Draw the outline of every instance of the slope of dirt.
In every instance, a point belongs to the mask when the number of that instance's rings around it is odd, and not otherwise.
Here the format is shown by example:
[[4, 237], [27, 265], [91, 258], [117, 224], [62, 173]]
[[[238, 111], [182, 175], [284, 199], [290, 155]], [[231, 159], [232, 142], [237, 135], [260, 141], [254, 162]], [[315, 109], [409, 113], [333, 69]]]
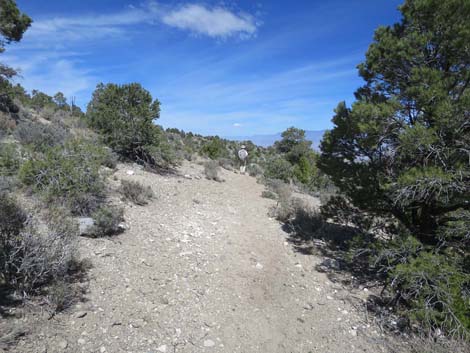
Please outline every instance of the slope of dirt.
[[158, 197], [148, 205], [143, 207], [125, 204], [128, 230], [119, 236], [107, 239], [80, 239], [81, 254], [92, 262], [85, 301], [49, 320], [41, 316], [28, 324], [30, 331], [13, 350], [17, 352], [170, 352], [372, 352], [381, 352], [379, 334], [364, 322], [364, 317], [352, 305], [352, 295], [347, 289], [329, 281], [326, 275], [316, 271], [315, 266], [323, 259], [295, 253], [279, 223], [268, 217], [268, 211], [275, 201], [260, 198], [264, 187], [253, 178], [224, 171], [222, 183], [205, 180], [200, 165], [186, 164], [179, 169], [180, 176], [158, 176], [121, 164], [116, 176], [120, 179], [136, 180], [152, 187]]

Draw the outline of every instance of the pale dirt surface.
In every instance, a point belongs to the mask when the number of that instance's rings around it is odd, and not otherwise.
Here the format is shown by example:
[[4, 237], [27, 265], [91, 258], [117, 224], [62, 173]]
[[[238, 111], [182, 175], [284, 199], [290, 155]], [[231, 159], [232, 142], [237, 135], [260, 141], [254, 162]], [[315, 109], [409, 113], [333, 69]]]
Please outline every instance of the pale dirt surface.
[[[86, 282], [85, 301], [49, 320], [45, 315], [36, 315], [34, 319], [11, 319], [12, 325], [28, 325], [29, 332], [11, 352], [133, 352], [137, 353], [172, 352], [292, 352], [375, 353], [385, 351], [380, 346], [380, 336], [372, 326], [367, 326], [364, 315], [353, 304], [362, 293], [354, 293], [337, 283], [332, 283], [325, 274], [315, 271], [315, 265], [322, 261], [320, 257], [295, 252], [280, 224], [268, 216], [268, 210], [276, 201], [260, 198], [264, 187], [251, 177], [223, 171], [223, 183], [205, 180], [201, 165], [186, 164], [178, 170], [179, 176], [161, 176], [148, 173], [129, 165], [121, 165], [115, 175], [120, 179], [136, 180], [152, 187], [157, 197], [148, 206], [134, 206], [124, 202], [127, 231], [115, 237], [102, 239], [80, 238], [81, 257], [90, 259], [93, 265]], [[120, 181], [110, 180], [116, 186]]]

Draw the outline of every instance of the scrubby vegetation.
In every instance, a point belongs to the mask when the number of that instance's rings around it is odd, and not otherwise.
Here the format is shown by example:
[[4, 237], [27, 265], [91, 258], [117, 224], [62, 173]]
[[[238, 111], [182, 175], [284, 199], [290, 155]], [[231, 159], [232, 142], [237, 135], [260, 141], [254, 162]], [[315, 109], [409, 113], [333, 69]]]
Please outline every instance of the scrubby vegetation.
[[208, 161], [204, 163], [204, 172], [207, 179], [217, 181], [221, 181], [219, 175], [220, 168], [219, 164], [215, 161]]
[[147, 187], [138, 182], [134, 181], [122, 180], [121, 185], [119, 191], [124, 197], [126, 199], [132, 202], [137, 205], [146, 205], [155, 196], [151, 188], [148, 185]]
[[402, 21], [392, 27], [381, 27], [376, 31], [374, 40], [366, 54], [366, 61], [359, 66], [359, 73], [367, 83], [356, 91], [356, 101], [350, 109], [343, 102], [338, 105], [333, 121], [335, 127], [326, 134], [321, 146], [320, 169], [328, 175], [343, 195], [340, 210], [348, 206], [354, 207], [355, 218], [382, 220], [388, 238], [369, 237], [377, 232], [370, 228], [370, 222], [354, 222], [360, 231], [357, 237], [363, 240], [355, 244], [356, 257], [361, 258], [380, 275], [386, 287], [383, 295], [389, 297], [387, 304], [412, 324], [418, 324], [427, 329], [439, 329], [449, 334], [468, 337], [470, 328], [470, 287], [469, 256], [470, 202], [470, 165], [469, 161], [470, 131], [469, 119], [470, 93], [468, 86], [470, 74], [470, 54], [468, 46], [462, 44], [470, 41], [470, 3], [462, 1], [409, 1], [401, 7]]
[[[250, 141], [234, 142], [215, 136], [204, 137], [175, 129], [164, 130], [155, 124], [160, 115], [160, 102], [139, 84], [98, 84], [85, 114], [60, 92], [52, 96], [34, 89], [30, 94], [10, 81], [16, 71], [0, 63], [0, 286], [8, 292], [25, 297], [45, 293], [57, 311], [74, 301], [71, 280], [78, 266], [76, 240], [78, 235], [76, 217], [91, 217], [94, 222], [93, 236], [108, 236], [119, 232], [124, 218], [123, 210], [108, 201], [107, 178], [120, 161], [132, 161], [152, 171], [168, 170], [183, 159], [203, 158], [206, 179], [220, 181], [219, 169], [236, 170], [240, 164], [237, 154], [240, 144], [246, 145], [249, 153], [248, 173], [267, 186], [262, 196], [277, 201], [270, 214], [286, 226], [297, 244], [319, 239], [326, 244], [325, 251], [339, 263], [338, 268], [353, 273], [359, 284], [374, 283], [382, 288], [367, 304], [392, 330], [426, 333], [440, 332], [457, 339], [470, 339], [470, 48], [470, 3], [463, 1], [407, 0], [401, 8], [403, 19], [395, 26], [379, 28], [358, 71], [366, 83], [355, 92], [356, 99], [351, 108], [340, 102], [333, 118], [334, 128], [325, 135], [319, 154], [312, 150], [303, 130], [292, 127], [282, 133], [282, 139], [269, 148], [256, 147]], [[12, 0], [0, 0], [0, 54], [8, 43], [21, 40], [32, 20], [20, 12]], [[122, 180], [119, 190], [124, 199], [144, 206], [155, 197], [151, 188], [130, 180]], [[320, 212], [303, 199], [292, 196], [293, 191], [318, 195], [323, 203]], [[39, 206], [43, 213], [33, 211]]]

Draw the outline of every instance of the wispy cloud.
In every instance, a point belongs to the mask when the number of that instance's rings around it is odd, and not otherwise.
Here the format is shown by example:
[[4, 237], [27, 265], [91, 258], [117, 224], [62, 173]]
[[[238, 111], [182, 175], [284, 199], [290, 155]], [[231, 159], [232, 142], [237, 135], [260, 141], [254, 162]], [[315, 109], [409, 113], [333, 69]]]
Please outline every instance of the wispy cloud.
[[242, 127], [242, 124], [238, 123], [234, 123], [232, 126], [236, 128], [241, 127]]
[[168, 25], [193, 32], [197, 34], [206, 35], [212, 37], [229, 37], [234, 35], [251, 36], [256, 32], [258, 24], [252, 16], [247, 14], [238, 14], [223, 8], [219, 7], [211, 9], [198, 4], [188, 4], [176, 10], [171, 11], [162, 17], [163, 22]]
[[104, 15], [94, 15], [67, 17], [60, 17], [44, 20], [39, 20], [34, 22], [31, 29], [27, 32], [26, 37], [42, 40], [53, 38], [57, 41], [72, 40], [70, 41], [97, 39], [113, 37], [122, 37], [128, 31], [130, 26], [143, 25], [157, 25], [162, 24], [187, 31], [194, 34], [203, 35], [215, 38], [225, 38], [235, 36], [242, 38], [247, 38], [255, 34], [260, 23], [251, 15], [244, 13], [238, 13], [222, 7], [215, 7], [211, 8], [204, 5], [188, 3], [178, 8], [163, 5], [154, 1], [150, 1], [139, 7], [133, 6], [121, 11]]

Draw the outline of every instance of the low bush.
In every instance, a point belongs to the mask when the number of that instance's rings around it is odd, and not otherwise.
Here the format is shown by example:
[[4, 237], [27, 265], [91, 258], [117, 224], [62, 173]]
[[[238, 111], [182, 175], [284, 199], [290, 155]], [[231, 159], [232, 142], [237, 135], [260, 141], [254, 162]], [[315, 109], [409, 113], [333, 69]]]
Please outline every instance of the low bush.
[[124, 210], [121, 208], [110, 206], [102, 206], [91, 215], [95, 223], [94, 226], [93, 235], [97, 237], [114, 235], [121, 231], [120, 225], [124, 220], [123, 214]]
[[0, 143], [0, 175], [5, 176], [10, 176], [16, 174], [20, 166], [20, 157], [16, 147], [14, 144], [6, 143]]
[[6, 195], [0, 195], [0, 239], [1, 243], [0, 258], [0, 271], [3, 283], [9, 288], [23, 294], [36, 294], [42, 286], [65, 280], [76, 261], [76, 248], [75, 241], [77, 232], [71, 221], [65, 219], [49, 224], [46, 232], [40, 233], [33, 227], [31, 222], [27, 222], [28, 218], [26, 214], [14, 199]]
[[150, 186], [145, 186], [138, 182], [134, 181], [122, 180], [120, 185], [119, 191], [124, 197], [126, 199], [132, 202], [137, 205], [146, 205], [155, 196]]
[[264, 198], [272, 199], [275, 200], [277, 199], [277, 195], [273, 192], [268, 190], [266, 190], [262, 192], [261, 196]]
[[220, 181], [219, 172], [220, 168], [218, 163], [216, 162], [218, 161], [208, 161], [204, 163], [204, 171], [205, 175], [208, 180]]
[[56, 201], [65, 205], [76, 215], [87, 215], [96, 210], [104, 198], [105, 185], [103, 177], [100, 173], [100, 169], [105, 153], [101, 147], [92, 145], [82, 140], [73, 140], [68, 142], [62, 147], [55, 147], [48, 150], [43, 154], [38, 155], [24, 163], [20, 169], [19, 174], [21, 181], [43, 196], [46, 201]]
[[207, 142], [203, 145], [200, 151], [202, 155], [208, 157], [213, 160], [216, 160], [223, 157], [227, 154], [227, 151], [223, 140], [218, 137], [213, 137]]
[[264, 174], [266, 178], [271, 179], [277, 179], [281, 180], [285, 182], [289, 182], [293, 176], [293, 168], [291, 164], [285, 159], [280, 157], [276, 157], [267, 161], [266, 164]]
[[45, 124], [29, 121], [23, 121], [15, 129], [14, 135], [19, 142], [24, 145], [31, 146], [34, 151], [44, 152], [48, 149], [55, 146], [62, 146], [69, 134], [65, 129], [57, 125]]
[[258, 164], [254, 163], [250, 163], [247, 167], [247, 171], [250, 176], [255, 177], [262, 175], [263, 175], [264, 171], [263, 170]]
[[218, 160], [219, 166], [227, 170], [232, 171], [234, 167], [234, 165], [233, 161], [227, 158], [219, 158]]
[[398, 310], [413, 322], [419, 322], [424, 328], [433, 329], [438, 328], [453, 336], [470, 338], [470, 274], [463, 271], [460, 264], [455, 263], [455, 257], [450, 254], [445, 255], [424, 251], [417, 256], [410, 259], [405, 263], [398, 264], [390, 271], [389, 278], [392, 287], [396, 294], [396, 299], [401, 305]]

